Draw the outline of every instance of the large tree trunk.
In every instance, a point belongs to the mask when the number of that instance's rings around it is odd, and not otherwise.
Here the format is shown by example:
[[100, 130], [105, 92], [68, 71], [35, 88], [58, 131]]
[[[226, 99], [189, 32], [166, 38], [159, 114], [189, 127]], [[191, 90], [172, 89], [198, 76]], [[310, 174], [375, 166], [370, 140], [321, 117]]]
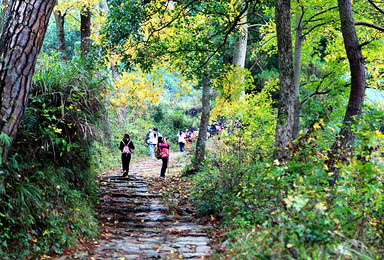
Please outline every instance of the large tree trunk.
[[89, 47], [91, 32], [91, 13], [89, 8], [85, 8], [81, 13], [81, 23], [80, 27], [81, 35], [81, 53], [82, 57], [85, 57], [89, 51]]
[[365, 68], [364, 61], [355, 27], [352, 10], [351, 0], [338, 0], [338, 4], [341, 24], [341, 29], [345, 47], [350, 66], [351, 80], [351, 89], [348, 104], [341, 131], [331, 149], [331, 159], [330, 168], [334, 173], [334, 178], [330, 183], [331, 187], [335, 184], [338, 178], [338, 169], [334, 166], [338, 160], [346, 156], [347, 156], [348, 150], [352, 145], [356, 136], [351, 130], [351, 126], [354, 122], [353, 116], [361, 115], [362, 111], [361, 105], [364, 101], [366, 85]]
[[[242, 17], [241, 20], [242, 25], [241, 26], [241, 34], [239, 39], [238, 40], [235, 44], [235, 53], [233, 61], [233, 65], [238, 67], [243, 68], [245, 67], [246, 55], [247, 47], [248, 35], [247, 14], [247, 10]], [[241, 92], [240, 96], [243, 97], [245, 96], [245, 90], [243, 86], [243, 90]], [[241, 82], [244, 82], [244, 76], [242, 76], [242, 78]]]
[[207, 136], [207, 130], [209, 122], [210, 114], [210, 80], [207, 72], [203, 75], [202, 82], [203, 86], [202, 87], [202, 111], [200, 123], [198, 139], [197, 139], [195, 155], [192, 165], [194, 171], [198, 171], [200, 169], [201, 165], [205, 158], [205, 152]]
[[[6, 18], [0, 40], [0, 56], [2, 57], [0, 65], [0, 130], [5, 134], [13, 139], [16, 135], [21, 119], [24, 113], [29, 93], [32, 78], [38, 54], [41, 48], [49, 20], [51, 14], [56, 2], [55, 0], [9, 0], [4, 11]], [[10, 147], [3, 139], [0, 140], [1, 154], [2, 159], [6, 160], [9, 154]]]
[[354, 121], [352, 117], [356, 115], [361, 115], [362, 111], [361, 105], [364, 101], [366, 85], [365, 68], [364, 61], [355, 27], [352, 10], [351, 1], [349, 0], [338, 0], [339, 9], [341, 24], [341, 28], [345, 47], [350, 66], [351, 78], [351, 89], [347, 108], [343, 123], [343, 127], [340, 133], [341, 141], [342, 145], [345, 146], [353, 143], [355, 136], [350, 127]]
[[287, 148], [288, 143], [292, 140], [295, 106], [296, 102], [294, 93], [295, 89], [293, 82], [293, 68], [292, 47], [291, 38], [292, 40], [291, 31], [290, 0], [275, 0], [275, 14], [277, 37], [279, 72], [280, 93], [278, 113], [278, 121], [276, 127], [274, 159], [278, 159], [281, 163], [289, 160], [289, 152]]
[[292, 138], [295, 139], [298, 137], [300, 124], [300, 113], [301, 109], [299, 97], [300, 86], [301, 66], [302, 43], [303, 39], [302, 30], [303, 30], [301, 20], [301, 13], [297, 12], [296, 17], [295, 36], [295, 41], [294, 64], [294, 96], [295, 104], [294, 115], [294, 119], [292, 133]]
[[67, 58], [66, 48], [65, 33], [64, 29], [65, 17], [66, 14], [62, 14], [61, 11], [54, 11], [54, 15], [56, 24], [56, 30], [58, 41], [58, 50], [62, 55], [63, 58]]

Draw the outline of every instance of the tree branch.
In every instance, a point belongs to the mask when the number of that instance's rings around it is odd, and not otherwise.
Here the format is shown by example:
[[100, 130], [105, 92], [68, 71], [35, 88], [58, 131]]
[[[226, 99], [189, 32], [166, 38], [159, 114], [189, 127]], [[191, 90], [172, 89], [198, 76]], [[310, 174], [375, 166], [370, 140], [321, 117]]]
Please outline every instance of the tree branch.
[[[316, 88], [315, 92], [311, 94], [305, 99], [301, 102], [301, 106], [302, 106], [307, 102], [309, 98], [314, 96], [317, 95], [321, 95], [329, 93], [332, 90], [330, 89], [329, 89], [321, 91], [319, 90], [324, 80], [324, 79], [333, 74], [332, 72], [327, 74], [326, 74], [321, 80]], [[333, 82], [332, 80], [331, 84], [329, 84], [330, 86]]]
[[314, 21], [315, 17], [316, 17], [327, 12], [337, 8], [337, 6], [329, 8], [328, 9], [321, 12], [315, 14], [308, 19], [304, 21], [303, 22], [303, 28], [309, 23]]
[[384, 14], [384, 10], [377, 6], [372, 0], [368, 0], [369, 4], [370, 2], [373, 7], [374, 5], [374, 9], [375, 8], [380, 12], [383, 14]]
[[316, 28], [329, 23], [325, 22], [323, 23], [321, 23], [316, 25], [311, 28], [305, 33], [303, 33], [302, 37], [304, 37], [309, 34]]
[[248, 28], [249, 29], [255, 27], [260, 27], [264, 25], [262, 24], [251, 24], [253, 25], [249, 25]]
[[384, 27], [379, 26], [374, 24], [362, 21], [357, 21], [356, 20], [355, 25], [361, 25], [369, 27], [380, 31], [384, 32]]
[[243, 9], [239, 14], [234, 20], [232, 25], [227, 32], [222, 42], [214, 51], [199, 68], [194, 71], [198, 71], [202, 68], [208, 64], [209, 60], [217, 53], [218, 53], [221, 48], [226, 44], [228, 39], [231, 32], [235, 30], [236, 26], [238, 26], [239, 22], [240, 22], [241, 18], [247, 10], [248, 8], [249, 3], [250, 2], [246, 1]]

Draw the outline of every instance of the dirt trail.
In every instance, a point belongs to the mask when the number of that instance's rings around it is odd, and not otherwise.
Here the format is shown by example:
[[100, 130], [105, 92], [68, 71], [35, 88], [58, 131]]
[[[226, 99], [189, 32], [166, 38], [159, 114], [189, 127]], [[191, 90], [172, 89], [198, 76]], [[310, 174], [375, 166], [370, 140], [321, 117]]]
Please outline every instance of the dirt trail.
[[[213, 252], [208, 233], [213, 230], [211, 224], [199, 225], [193, 215], [193, 210], [180, 210], [170, 210], [170, 205], [164, 201], [161, 187], [167, 186], [167, 189], [179, 189], [179, 187], [172, 187], [173, 179], [182, 169], [183, 165], [176, 162], [175, 158], [182, 153], [171, 154], [169, 169], [165, 179], [158, 178], [161, 166], [161, 160], [153, 160], [149, 158], [133, 163], [128, 177], [121, 177], [120, 168], [103, 173], [99, 178], [100, 190], [100, 203], [97, 209], [97, 214], [103, 229], [101, 237], [90, 246], [70, 255], [59, 257], [63, 259], [191, 259], [209, 258]], [[175, 191], [175, 196], [188, 196]], [[167, 197], [167, 200], [177, 200], [177, 198]]]

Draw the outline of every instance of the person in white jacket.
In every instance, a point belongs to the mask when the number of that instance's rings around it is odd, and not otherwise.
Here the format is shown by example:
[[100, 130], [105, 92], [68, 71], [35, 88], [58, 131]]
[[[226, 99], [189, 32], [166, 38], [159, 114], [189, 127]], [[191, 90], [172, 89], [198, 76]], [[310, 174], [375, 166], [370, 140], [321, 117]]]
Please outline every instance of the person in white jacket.
[[177, 133], [179, 146], [180, 148], [180, 152], [183, 152], [184, 150], [185, 144], [186, 142], [185, 137], [186, 139], [186, 134], [181, 131], [183, 130], [179, 130], [178, 135]]
[[151, 153], [153, 160], [158, 160], [155, 157], [154, 153], [154, 149], [158, 142], [158, 137], [162, 137], [162, 135], [158, 132], [158, 128], [156, 127], [154, 127], [152, 132], [150, 133], [150, 137], [148, 142], [150, 145]]

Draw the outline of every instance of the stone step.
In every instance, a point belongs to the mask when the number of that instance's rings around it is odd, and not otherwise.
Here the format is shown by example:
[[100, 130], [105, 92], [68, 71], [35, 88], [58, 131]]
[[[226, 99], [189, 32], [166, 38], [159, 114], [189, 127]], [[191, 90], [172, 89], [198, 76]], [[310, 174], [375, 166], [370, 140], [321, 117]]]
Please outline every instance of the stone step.
[[[97, 217], [103, 224], [108, 236], [97, 242], [100, 246], [95, 249], [95, 254], [92, 259], [116, 259], [120, 258], [129, 259], [187, 259], [206, 258], [212, 255], [212, 250], [207, 232], [211, 231], [212, 227], [195, 223], [191, 215], [181, 211], [178, 215], [169, 214], [169, 209], [165, 206], [161, 195], [157, 193], [149, 191], [147, 181], [143, 178], [137, 175], [125, 177], [117, 176], [104, 176], [99, 180], [100, 188], [99, 193], [100, 197], [99, 204], [97, 208]], [[97, 258], [101, 254], [104, 258]], [[140, 169], [142, 173], [146, 169]], [[147, 169], [147, 171], [153, 171], [153, 169]]]
[[149, 198], [161, 198], [162, 196], [163, 195], [155, 194], [151, 193], [143, 192], [126, 193], [110, 192], [112, 193], [107, 192], [103, 192], [98, 194], [102, 197], [105, 196], [122, 197], [132, 198], [136, 197]]

